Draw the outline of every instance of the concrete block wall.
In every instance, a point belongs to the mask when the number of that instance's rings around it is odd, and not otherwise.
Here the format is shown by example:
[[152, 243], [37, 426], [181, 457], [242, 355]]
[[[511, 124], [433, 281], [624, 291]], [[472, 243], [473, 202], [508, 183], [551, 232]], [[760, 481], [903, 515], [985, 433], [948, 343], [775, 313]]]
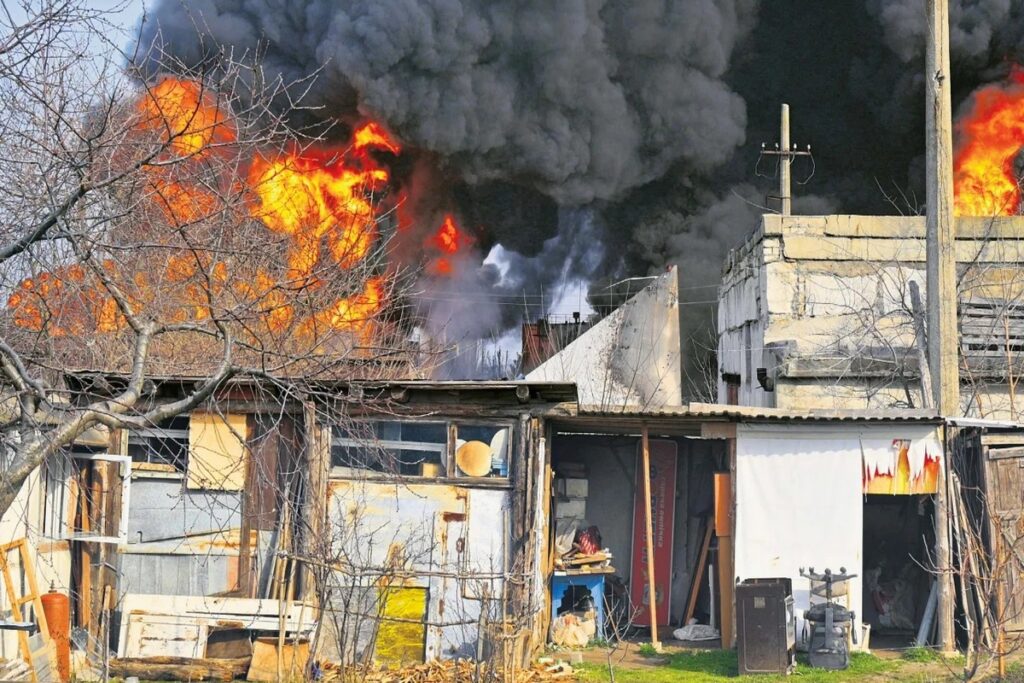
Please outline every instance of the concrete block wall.
[[[924, 298], [924, 219], [920, 216], [763, 216], [760, 227], [726, 261], [719, 298], [719, 371], [741, 377], [740, 404], [798, 409], [814, 407], [845, 408], [907, 407], [909, 390], [916, 407], [921, 407], [918, 386], [898, 376], [916, 347], [912, 319], [909, 313], [909, 283], [916, 280]], [[1024, 308], [1024, 239], [1024, 218], [979, 219], [958, 219], [957, 251], [961, 266], [961, 297], [1018, 298]], [[965, 412], [993, 417], [1007, 417], [1008, 389], [997, 384], [983, 387], [984, 396], [965, 397]], [[765, 368], [775, 381], [774, 391], [766, 391], [756, 380], [756, 368]], [[726, 382], [720, 380], [719, 401], [727, 402]]]

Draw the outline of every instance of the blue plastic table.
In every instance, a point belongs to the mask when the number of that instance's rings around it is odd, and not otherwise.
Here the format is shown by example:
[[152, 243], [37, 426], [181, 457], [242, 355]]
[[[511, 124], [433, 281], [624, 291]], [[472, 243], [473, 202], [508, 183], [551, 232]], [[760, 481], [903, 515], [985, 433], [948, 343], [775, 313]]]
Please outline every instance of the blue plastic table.
[[615, 572], [609, 567], [607, 571], [599, 571], [577, 572], [561, 570], [553, 572], [551, 593], [552, 597], [552, 622], [558, 617], [558, 610], [567, 592], [573, 587], [582, 587], [588, 590], [595, 606], [596, 620], [596, 636], [603, 640], [605, 632], [605, 601], [604, 596], [605, 576]]

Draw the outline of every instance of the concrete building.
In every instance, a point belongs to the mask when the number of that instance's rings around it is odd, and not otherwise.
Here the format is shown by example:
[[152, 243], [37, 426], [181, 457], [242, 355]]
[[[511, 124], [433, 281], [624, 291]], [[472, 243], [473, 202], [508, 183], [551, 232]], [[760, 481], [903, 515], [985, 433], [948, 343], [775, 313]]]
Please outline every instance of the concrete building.
[[679, 313], [678, 274], [676, 267], [672, 267], [627, 301], [526, 374], [526, 380], [533, 382], [573, 382], [577, 385], [581, 403], [611, 408], [624, 407], [652, 409], [682, 405], [682, 379]]
[[[719, 298], [719, 402], [789, 409], [922, 407], [912, 291], [915, 283], [925, 299], [924, 216], [886, 217], [843, 215], [819, 216], [765, 215], [755, 233], [727, 258]], [[958, 218], [957, 253], [959, 266], [962, 408], [965, 415], [1002, 419], [1018, 417], [1022, 397], [1016, 392], [1024, 346], [1024, 221], [1016, 218]]]

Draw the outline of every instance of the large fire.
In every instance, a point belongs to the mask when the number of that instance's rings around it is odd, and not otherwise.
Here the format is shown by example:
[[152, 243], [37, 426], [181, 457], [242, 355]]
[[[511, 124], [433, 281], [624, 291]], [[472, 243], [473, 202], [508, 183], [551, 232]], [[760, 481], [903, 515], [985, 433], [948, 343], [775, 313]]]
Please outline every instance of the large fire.
[[262, 156], [253, 160], [248, 181], [258, 196], [258, 204], [253, 213], [271, 230], [292, 236], [294, 242], [288, 258], [293, 278], [300, 279], [309, 277], [320, 260], [320, 245], [324, 242], [336, 263], [343, 268], [351, 268], [364, 259], [375, 237], [374, 222], [375, 205], [373, 193], [382, 190], [390, 178], [385, 169], [366, 163], [369, 157], [360, 158], [358, 163], [352, 163], [341, 150], [307, 150], [268, 159]]
[[975, 93], [971, 111], [957, 123], [958, 146], [954, 161], [955, 209], [956, 215], [975, 216], [1013, 215], [1019, 213], [1021, 201], [1020, 177], [1015, 168], [1016, 159], [1024, 146], [1024, 76], [1019, 70], [1014, 72], [1010, 83], [986, 86]]
[[[346, 296], [311, 298], [310, 292], [329, 292], [332, 281], [363, 264], [375, 242], [382, 197], [390, 181], [389, 171], [374, 158], [377, 153], [399, 154], [401, 147], [380, 124], [371, 121], [355, 127], [348, 145], [297, 148], [261, 153], [248, 160], [248, 172], [230, 182], [244, 184], [245, 212], [285, 241], [285, 262], [278, 271], [269, 263], [241, 276], [232, 272], [229, 282], [227, 265], [172, 245], [163, 255], [164, 262], [132, 268], [106, 261], [91, 271], [77, 264], [25, 279], [7, 302], [17, 325], [57, 336], [121, 330], [127, 324], [104, 283], [123, 283], [129, 303], [141, 310], [165, 306], [172, 322], [197, 321], [210, 317], [209, 300], [228, 291], [235, 300], [251, 302], [267, 329], [317, 335], [323, 328], [366, 334], [388, 298], [383, 276], [369, 268], [349, 279], [363, 283], [360, 291]], [[217, 189], [198, 181], [191, 171], [237, 140], [233, 119], [198, 82], [167, 77], [148, 90], [136, 104], [137, 129], [168, 142], [166, 153], [144, 169], [148, 200], [174, 228], [198, 223], [219, 209]], [[292, 297], [302, 297], [301, 309]]]

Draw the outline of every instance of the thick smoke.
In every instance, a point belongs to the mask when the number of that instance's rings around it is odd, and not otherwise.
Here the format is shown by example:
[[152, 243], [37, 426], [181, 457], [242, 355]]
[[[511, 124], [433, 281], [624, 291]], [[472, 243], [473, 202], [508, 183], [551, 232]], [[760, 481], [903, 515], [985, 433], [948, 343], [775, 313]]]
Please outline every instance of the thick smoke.
[[592, 211], [585, 209], [563, 209], [559, 211], [557, 233], [526, 255], [498, 246], [482, 266], [469, 255], [456, 260], [453, 272], [447, 275], [423, 280], [424, 323], [432, 339], [446, 343], [459, 345], [458, 352], [443, 370], [451, 377], [482, 378], [476, 341], [498, 342], [524, 320], [534, 320], [544, 315], [566, 285], [575, 282], [589, 282], [599, 275], [604, 253], [600, 230]]
[[[684, 335], [698, 340], [685, 353], [695, 357], [712, 336], [715, 289], [724, 255], [756, 227], [761, 212], [773, 209], [774, 180], [754, 175], [760, 143], [777, 141], [779, 103], [791, 104], [793, 141], [814, 146], [814, 170], [802, 159], [794, 169], [795, 212], [895, 213], [923, 210], [924, 74], [925, 13], [921, 0], [866, 0], [859, 2], [713, 0], [581, 0], [498, 3], [481, 0], [202, 0], [159, 0], [143, 39], [159, 42], [186, 62], [199, 63], [223, 45], [262, 52], [267, 70], [294, 79], [324, 67], [313, 94], [325, 115], [344, 119], [366, 114], [383, 120], [409, 145], [430, 154], [442, 176], [441, 188], [475, 236], [481, 255], [500, 243], [504, 255], [499, 264], [460, 263], [455, 279], [431, 284], [425, 299], [456, 299], [467, 290], [499, 305], [465, 316], [459, 306], [432, 304], [431, 324], [469, 335], [511, 326], [544, 306], [539, 294], [570, 278], [607, 279], [661, 272], [669, 264], [680, 265]], [[954, 106], [960, 106], [979, 85], [1002, 79], [1024, 56], [1024, 7], [1012, 0], [950, 0]], [[518, 293], [523, 305], [507, 302]]]
[[294, 79], [324, 68], [314, 87], [312, 105], [323, 104], [325, 115], [340, 116], [353, 108], [387, 122], [407, 144], [438, 153], [470, 184], [506, 179], [535, 188], [565, 206], [615, 198], [639, 184], [658, 178], [678, 160], [705, 172], [726, 160], [744, 139], [745, 111], [742, 99], [723, 82], [733, 48], [750, 25], [753, 0], [690, 0], [665, 3], [660, 0], [491, 2], [486, 0], [356, 0], [352, 1], [210, 0], [186, 3], [162, 0], [142, 32], [145, 43], [157, 41], [187, 63], [200, 63], [212, 47], [226, 45], [263, 54], [265, 67]]

